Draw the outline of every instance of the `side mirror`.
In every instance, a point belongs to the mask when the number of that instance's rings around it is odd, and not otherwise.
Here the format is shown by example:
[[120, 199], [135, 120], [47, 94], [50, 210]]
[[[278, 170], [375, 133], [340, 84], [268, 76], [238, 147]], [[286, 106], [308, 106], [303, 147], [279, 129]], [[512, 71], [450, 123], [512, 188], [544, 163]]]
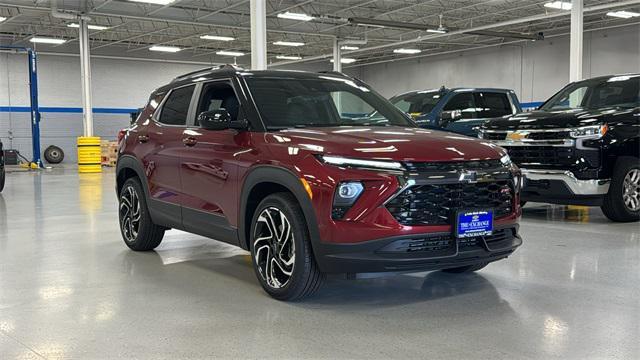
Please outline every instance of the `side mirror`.
[[444, 126], [445, 125], [450, 122], [452, 122], [462, 118], [462, 112], [459, 110], [452, 110], [450, 111], [442, 111], [440, 115], [440, 125]]
[[223, 130], [231, 128], [231, 117], [229, 113], [224, 109], [219, 109], [217, 110], [205, 111], [199, 114], [197, 118], [198, 122], [203, 129], [210, 130]]

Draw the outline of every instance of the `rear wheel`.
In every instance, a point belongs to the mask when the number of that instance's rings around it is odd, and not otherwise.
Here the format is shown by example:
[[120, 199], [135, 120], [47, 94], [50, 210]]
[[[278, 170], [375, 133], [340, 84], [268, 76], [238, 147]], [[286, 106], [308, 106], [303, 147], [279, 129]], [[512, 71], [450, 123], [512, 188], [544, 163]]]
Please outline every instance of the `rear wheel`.
[[609, 190], [605, 197], [603, 204], [601, 208], [606, 217], [613, 221], [620, 222], [628, 222], [640, 220], [640, 159], [633, 157], [620, 157], [617, 161], [614, 169]]
[[317, 291], [324, 279], [324, 274], [319, 270], [312, 252], [309, 233], [302, 210], [294, 197], [288, 193], [278, 193], [266, 197], [259, 205], [252, 220], [250, 245], [254, 270], [262, 286], [267, 293], [278, 300], [297, 300], [310, 295]]
[[154, 224], [150, 216], [147, 205], [144, 192], [140, 181], [136, 178], [130, 178], [124, 184], [120, 193], [119, 204], [119, 220], [121, 233], [126, 245], [133, 250], [138, 251], [148, 251], [157, 247], [161, 242], [164, 236], [165, 228]]
[[482, 269], [488, 265], [488, 262], [483, 262], [481, 263], [453, 268], [445, 269], [441, 270], [444, 272], [451, 273], [465, 273], [474, 272]]

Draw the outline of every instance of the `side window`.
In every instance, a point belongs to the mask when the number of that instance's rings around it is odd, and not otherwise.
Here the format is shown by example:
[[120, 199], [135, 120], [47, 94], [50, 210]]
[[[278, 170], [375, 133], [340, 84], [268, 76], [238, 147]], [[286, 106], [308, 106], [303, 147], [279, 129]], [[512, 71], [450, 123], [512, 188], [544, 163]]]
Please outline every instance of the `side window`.
[[447, 103], [444, 107], [442, 111], [460, 110], [462, 114], [462, 119], [471, 119], [476, 118], [476, 108], [474, 100], [473, 93], [461, 93], [453, 96]]
[[230, 114], [232, 122], [233, 121], [237, 120], [240, 108], [240, 104], [234, 91], [230, 83], [226, 81], [219, 81], [206, 84], [204, 86], [197, 110], [196, 115], [206, 111], [212, 111], [224, 109]]
[[192, 85], [172, 90], [162, 107], [158, 121], [164, 124], [173, 125], [186, 125], [189, 107], [195, 86]]
[[492, 118], [505, 116], [513, 113], [510, 101], [507, 94], [501, 93], [486, 92], [480, 94], [483, 104], [482, 108], [479, 111], [478, 118]]
[[335, 91], [330, 93], [333, 103], [341, 118], [357, 118], [366, 116], [374, 111], [373, 107], [354, 94], [344, 91]]

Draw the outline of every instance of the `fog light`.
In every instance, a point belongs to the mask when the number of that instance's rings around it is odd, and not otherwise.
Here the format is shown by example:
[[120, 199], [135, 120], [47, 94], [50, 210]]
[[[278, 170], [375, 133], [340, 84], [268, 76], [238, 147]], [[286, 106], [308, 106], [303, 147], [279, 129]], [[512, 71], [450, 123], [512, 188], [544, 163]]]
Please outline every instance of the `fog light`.
[[344, 182], [339, 184], [335, 192], [332, 213], [332, 219], [341, 219], [357, 200], [365, 188], [362, 183], [358, 181], [352, 181], [350, 182]]

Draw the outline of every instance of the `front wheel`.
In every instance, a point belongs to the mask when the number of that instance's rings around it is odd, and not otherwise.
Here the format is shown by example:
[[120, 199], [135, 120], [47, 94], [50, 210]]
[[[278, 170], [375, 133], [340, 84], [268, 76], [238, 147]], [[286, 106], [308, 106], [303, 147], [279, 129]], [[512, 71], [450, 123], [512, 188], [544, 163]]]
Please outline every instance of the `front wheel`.
[[603, 204], [601, 208], [606, 217], [613, 221], [620, 222], [628, 222], [640, 220], [640, 159], [633, 157], [620, 157], [617, 161], [614, 169], [609, 190], [605, 197]]
[[280, 300], [296, 300], [312, 295], [320, 286], [325, 276], [318, 268], [312, 251], [309, 233], [302, 210], [294, 197], [288, 193], [278, 193], [266, 197], [259, 205], [253, 217], [251, 225], [251, 241], [250, 245], [253, 265], [257, 277], [265, 291], [274, 298]]
[[126, 245], [133, 250], [138, 251], [148, 251], [157, 247], [161, 242], [164, 236], [165, 228], [154, 224], [150, 216], [145, 197], [144, 191], [140, 182], [137, 178], [130, 178], [124, 184], [120, 193], [119, 204], [119, 219], [121, 234]]

